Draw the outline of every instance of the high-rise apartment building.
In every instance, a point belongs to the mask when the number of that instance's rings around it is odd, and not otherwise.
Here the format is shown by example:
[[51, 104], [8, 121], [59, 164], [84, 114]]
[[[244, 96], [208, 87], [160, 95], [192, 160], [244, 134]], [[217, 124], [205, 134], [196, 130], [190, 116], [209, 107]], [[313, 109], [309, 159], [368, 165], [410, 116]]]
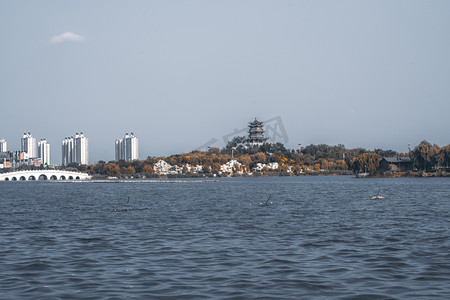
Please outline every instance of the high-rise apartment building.
[[80, 134], [76, 133], [75, 137], [65, 138], [62, 142], [62, 165], [66, 165], [70, 163], [87, 164], [89, 163], [88, 154], [88, 138], [81, 132]]
[[21, 151], [25, 152], [27, 153], [29, 158], [35, 158], [37, 157], [36, 140], [31, 134], [29, 131], [28, 133], [24, 133], [23, 137], [21, 139]]
[[73, 137], [70, 138], [66, 137], [62, 142], [62, 165], [67, 165], [72, 162], [73, 162], [73, 145], [74, 141]]
[[7, 152], [7, 143], [4, 139], [0, 139], [0, 152]]
[[138, 158], [138, 139], [132, 132], [129, 136], [127, 132], [124, 138], [122, 139], [117, 139], [115, 142], [115, 160], [117, 161], [121, 160], [130, 161], [137, 160]]
[[50, 165], [50, 145], [51, 144], [47, 143], [46, 139], [41, 139], [38, 143], [38, 156], [40, 159], [42, 164], [45, 165]]
[[82, 132], [78, 136], [76, 133], [75, 140], [75, 145], [74, 143], [75, 149], [75, 162], [79, 163], [80, 164], [87, 164], [89, 163], [88, 154], [88, 138], [84, 136]]

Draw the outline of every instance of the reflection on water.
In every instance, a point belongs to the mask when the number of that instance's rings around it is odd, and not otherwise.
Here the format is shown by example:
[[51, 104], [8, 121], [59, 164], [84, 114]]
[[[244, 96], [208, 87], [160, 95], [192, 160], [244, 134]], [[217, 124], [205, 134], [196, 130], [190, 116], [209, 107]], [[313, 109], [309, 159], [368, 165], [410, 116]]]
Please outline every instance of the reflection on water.
[[[313, 298], [372, 299], [446, 298], [450, 293], [449, 201], [450, 193], [448, 178], [431, 178], [357, 179], [345, 176], [326, 177], [228, 178], [210, 182], [125, 182], [114, 184], [107, 182], [59, 183], [49, 182], [0, 182], [1, 229], [0, 234], [0, 296], [6, 299], [57, 298], [109, 299], [114, 298], [235, 298], [309, 299]], [[378, 191], [385, 199], [370, 200]]]

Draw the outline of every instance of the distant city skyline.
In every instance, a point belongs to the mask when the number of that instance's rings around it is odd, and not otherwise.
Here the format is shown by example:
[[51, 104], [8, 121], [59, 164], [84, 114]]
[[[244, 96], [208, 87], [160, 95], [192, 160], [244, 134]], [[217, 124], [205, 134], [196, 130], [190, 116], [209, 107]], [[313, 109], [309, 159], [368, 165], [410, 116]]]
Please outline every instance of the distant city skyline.
[[[101, 159], [94, 161], [90, 161], [88, 156], [89, 150], [87, 138], [81, 131], [79, 135], [77, 132], [74, 136], [66, 137], [61, 141], [62, 151], [62, 158], [61, 163], [53, 162], [53, 165], [66, 165], [73, 162], [81, 164], [94, 164], [101, 160], [106, 161], [117, 161], [122, 160], [129, 161], [143, 159], [147, 157], [155, 157], [158, 155], [149, 155], [143, 158], [139, 158], [138, 138], [132, 133], [125, 133], [125, 138], [115, 139], [115, 155], [114, 159]], [[222, 137], [223, 141], [213, 138], [196, 149], [192, 149], [183, 153], [186, 153], [195, 150], [207, 150], [212, 147], [222, 148], [234, 137], [243, 137], [245, 141], [256, 137], [261, 138], [270, 142], [279, 142], [285, 145], [289, 140], [280, 116], [262, 122], [256, 119], [248, 122], [249, 128], [235, 129]], [[21, 139], [21, 150], [11, 149], [8, 151], [23, 152], [27, 153], [26, 157], [31, 159], [38, 158], [45, 165], [50, 165], [53, 155], [50, 150], [50, 145], [44, 137], [37, 143], [31, 132], [25, 132]], [[394, 150], [394, 151], [406, 153], [417, 145], [407, 144], [407, 151], [398, 151], [392, 148], [373, 147], [375, 149]], [[0, 141], [0, 152], [7, 152], [7, 142], [3, 137]], [[297, 147], [289, 148], [296, 151], [300, 146], [307, 146], [310, 144], [298, 144]], [[34, 149], [31, 153], [36, 153], [31, 156], [25, 149]], [[272, 137], [263, 137], [267, 130]], [[362, 147], [356, 146], [354, 147], [345, 147], [348, 149]], [[165, 156], [168, 156], [181, 153], [171, 153]], [[258, 140], [256, 144], [260, 145], [262, 143]], [[335, 146], [344, 144], [334, 144]], [[446, 145], [437, 145], [441, 147]], [[252, 131], [253, 127], [257, 128]], [[263, 129], [268, 127], [269, 130]]]
[[58, 146], [67, 133], [81, 130], [89, 136], [90, 162], [115, 160], [115, 151], [110, 144], [131, 129], [140, 139], [140, 159], [188, 152], [207, 144], [220, 147], [224, 146], [223, 137], [245, 126], [256, 117], [262, 121], [281, 116], [287, 137], [286, 148], [297, 149], [298, 144], [343, 144], [348, 148], [362, 147], [368, 149], [382, 148], [405, 152], [425, 140], [442, 146], [450, 143], [449, 127], [450, 93], [450, 38], [450, 1], [388, 1], [384, 0], [354, 1], [278, 1], [260, 0], [238, 1], [175, 0], [171, 1], [77, 1], [65, 2], [50, 0], [44, 4], [38, 2], [4, 1], [0, 2], [1, 70], [0, 102], [5, 109], [0, 120], [0, 137], [7, 141], [8, 149], [20, 149], [22, 143], [18, 138], [25, 131], [46, 139], [52, 147], [52, 162], [60, 162], [62, 158]]

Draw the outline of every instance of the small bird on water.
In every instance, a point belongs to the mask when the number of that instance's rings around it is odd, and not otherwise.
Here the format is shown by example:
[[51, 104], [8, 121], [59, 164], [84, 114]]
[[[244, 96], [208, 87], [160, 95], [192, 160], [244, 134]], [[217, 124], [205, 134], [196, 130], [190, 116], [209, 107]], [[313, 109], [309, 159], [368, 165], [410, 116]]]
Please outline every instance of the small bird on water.
[[118, 209], [114, 208], [113, 211], [117, 212], [122, 211], [131, 211], [131, 207], [129, 207], [130, 199], [130, 197], [128, 197], [127, 203], [125, 208], [123, 209]]
[[113, 211], [116, 212], [125, 212], [138, 211], [142, 211], [150, 209], [146, 207], [142, 208], [136, 208], [132, 209], [129, 205], [130, 201], [130, 197], [128, 197], [127, 203], [125, 208], [121, 209], [118, 209], [114, 208]]
[[[272, 195], [270, 195], [267, 200], [264, 204], [260, 203], [260, 206], [267, 206], [270, 199], [271, 199]], [[272, 205], [272, 202], [271, 203]]]
[[[126, 208], [128, 212], [129, 207], [130, 197], [128, 197], [128, 199], [126, 207]], [[131, 208], [130, 207], [130, 209], [131, 209]]]

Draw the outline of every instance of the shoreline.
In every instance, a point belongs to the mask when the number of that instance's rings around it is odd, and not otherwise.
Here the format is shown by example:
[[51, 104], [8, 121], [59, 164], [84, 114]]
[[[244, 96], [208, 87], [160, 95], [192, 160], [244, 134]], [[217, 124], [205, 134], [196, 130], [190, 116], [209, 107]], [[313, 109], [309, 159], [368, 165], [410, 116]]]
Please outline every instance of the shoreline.
[[426, 178], [445, 177], [450, 177], [450, 173], [449, 173], [445, 171], [432, 172], [416, 171], [410, 171], [406, 172], [393, 172], [381, 174], [370, 174], [366, 176], [359, 178]]
[[[363, 176], [359, 176], [353, 172], [343, 171], [338, 172], [307, 172], [297, 173], [291, 172], [287, 173], [283, 172], [249, 173], [228, 175], [224, 176], [216, 174], [170, 174], [147, 176], [111, 177], [100, 175], [91, 175], [90, 179], [54, 180], [42, 180], [40, 181], [59, 182], [81, 182], [104, 183], [115, 183], [138, 182], [150, 182], [154, 183], [161, 182], [175, 183], [177, 182], [181, 183], [185, 182], [189, 183], [194, 182], [217, 182], [223, 178], [245, 178], [268, 177], [298, 177], [329, 176], [352, 176], [356, 178], [423, 178], [450, 177], [450, 173], [445, 171], [431, 172], [418, 171], [398, 172], [386, 172], [382, 174], [368, 174]], [[35, 181], [33, 180], [16, 180], [19, 181]]]

